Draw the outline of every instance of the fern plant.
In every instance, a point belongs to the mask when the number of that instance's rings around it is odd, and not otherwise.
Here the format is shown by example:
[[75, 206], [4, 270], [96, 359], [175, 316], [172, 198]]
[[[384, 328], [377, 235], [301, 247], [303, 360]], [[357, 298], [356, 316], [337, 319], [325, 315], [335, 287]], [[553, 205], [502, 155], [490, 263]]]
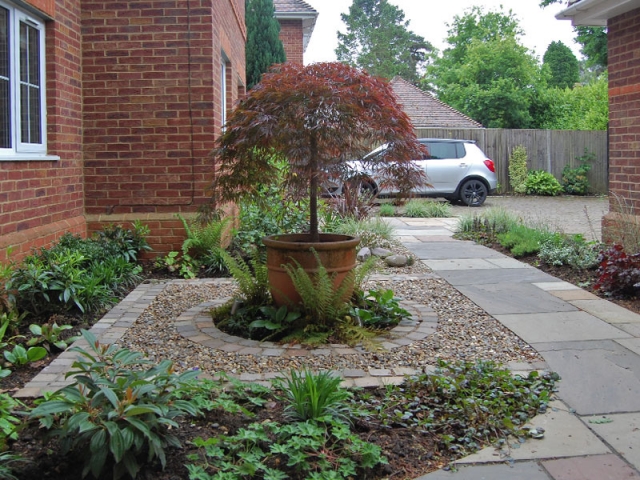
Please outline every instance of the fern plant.
[[177, 216], [183, 225], [187, 236], [182, 245], [183, 258], [190, 258], [191, 262], [194, 262], [204, 266], [207, 271], [223, 271], [225, 264], [220, 256], [220, 253], [225, 232], [231, 218], [229, 217], [211, 220], [206, 223], [202, 223], [195, 221], [188, 221], [179, 214]]
[[220, 247], [217, 252], [220, 257], [238, 285], [241, 296], [247, 304], [256, 305], [267, 305], [271, 303], [271, 298], [269, 288], [267, 267], [262, 255], [257, 249], [253, 251], [252, 256], [248, 263], [240, 257], [234, 257]]
[[326, 268], [322, 265], [317, 252], [312, 250], [318, 264], [318, 270], [313, 274], [309, 274], [296, 261], [296, 266], [285, 264], [284, 268], [291, 279], [297, 292], [301, 298], [301, 308], [303, 313], [312, 324], [332, 328], [335, 324], [337, 319], [348, 312], [350, 292], [352, 292], [356, 281], [356, 274], [353, 270], [347, 273], [339, 284], [335, 284], [335, 274], [329, 274]]

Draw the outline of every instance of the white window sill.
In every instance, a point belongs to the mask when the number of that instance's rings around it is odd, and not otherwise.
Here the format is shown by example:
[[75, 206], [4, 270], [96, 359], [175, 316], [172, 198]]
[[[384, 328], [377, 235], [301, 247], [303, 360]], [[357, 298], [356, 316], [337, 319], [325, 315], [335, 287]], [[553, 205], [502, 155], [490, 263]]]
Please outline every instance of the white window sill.
[[56, 161], [60, 160], [60, 157], [56, 155], [45, 155], [33, 153], [27, 153], [23, 154], [0, 155], [0, 162], [9, 161]]

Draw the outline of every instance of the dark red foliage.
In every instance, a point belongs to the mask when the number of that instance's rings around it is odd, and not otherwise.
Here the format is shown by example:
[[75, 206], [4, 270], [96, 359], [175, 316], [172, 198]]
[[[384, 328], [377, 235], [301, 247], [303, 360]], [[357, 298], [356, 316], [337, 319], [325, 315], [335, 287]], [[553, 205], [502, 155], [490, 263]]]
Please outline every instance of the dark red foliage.
[[599, 278], [594, 288], [608, 295], [615, 296], [633, 296], [638, 293], [640, 286], [640, 253], [631, 255], [627, 255], [621, 245], [615, 245], [600, 253], [600, 266], [598, 270]]
[[291, 167], [286, 179], [288, 185], [297, 191], [307, 192], [310, 199], [310, 233], [317, 235], [317, 201], [320, 185], [346, 161], [362, 157], [376, 145], [387, 143], [391, 146], [387, 153], [376, 160], [384, 169], [386, 164], [395, 171], [389, 177], [405, 185], [418, 186], [426, 182], [425, 176], [409, 161], [426, 153], [417, 141], [411, 121], [398, 103], [390, 86], [384, 79], [373, 77], [362, 71], [341, 63], [318, 63], [307, 66], [288, 63], [274, 66], [238, 105], [229, 117], [224, 132], [218, 140], [218, 146], [214, 153], [217, 163], [212, 189], [216, 201], [233, 201], [253, 194], [260, 185], [267, 183], [275, 177], [274, 166], [268, 161], [274, 153], [288, 160]]

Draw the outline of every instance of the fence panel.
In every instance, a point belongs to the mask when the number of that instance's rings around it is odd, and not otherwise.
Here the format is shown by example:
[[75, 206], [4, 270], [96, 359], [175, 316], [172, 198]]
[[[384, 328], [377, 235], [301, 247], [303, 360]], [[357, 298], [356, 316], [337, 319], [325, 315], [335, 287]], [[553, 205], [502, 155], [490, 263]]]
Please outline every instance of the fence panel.
[[592, 193], [608, 194], [608, 162], [607, 131], [532, 130], [490, 129], [415, 129], [419, 138], [450, 138], [475, 140], [479, 146], [496, 164], [496, 172], [502, 193], [510, 191], [508, 168], [509, 157], [516, 146], [522, 145], [526, 148], [528, 157], [528, 169], [533, 170], [544, 170], [551, 173], [561, 182], [562, 172], [565, 166], [577, 167], [579, 163], [578, 158], [587, 152], [595, 154], [595, 159], [591, 164], [591, 169], [588, 175]]

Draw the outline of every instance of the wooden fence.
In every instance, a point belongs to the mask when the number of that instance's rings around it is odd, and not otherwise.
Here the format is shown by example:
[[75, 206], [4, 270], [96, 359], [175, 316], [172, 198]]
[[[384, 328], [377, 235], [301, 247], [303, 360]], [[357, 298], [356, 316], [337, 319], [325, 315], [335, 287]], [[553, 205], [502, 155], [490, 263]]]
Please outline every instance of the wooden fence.
[[588, 175], [592, 193], [608, 194], [608, 148], [606, 131], [531, 130], [484, 129], [415, 129], [419, 138], [449, 138], [475, 140], [488, 157], [495, 161], [500, 193], [510, 192], [508, 169], [509, 157], [516, 146], [523, 145], [526, 149], [528, 157], [528, 169], [533, 170], [544, 170], [551, 173], [561, 182], [563, 169], [567, 164], [574, 168], [580, 164], [576, 157], [584, 156], [585, 151], [596, 155]]

